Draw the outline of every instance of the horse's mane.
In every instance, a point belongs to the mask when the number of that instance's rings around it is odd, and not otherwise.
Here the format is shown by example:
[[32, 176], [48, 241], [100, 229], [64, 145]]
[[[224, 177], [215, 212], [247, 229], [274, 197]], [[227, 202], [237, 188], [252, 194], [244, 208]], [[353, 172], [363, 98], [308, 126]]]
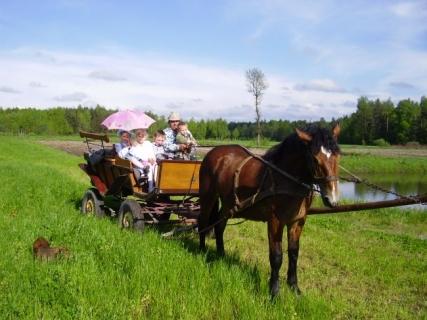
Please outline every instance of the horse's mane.
[[275, 160], [280, 160], [283, 156], [284, 153], [288, 154], [299, 153], [306, 153], [309, 151], [313, 154], [317, 154], [322, 146], [329, 150], [333, 153], [336, 154], [340, 152], [339, 147], [330, 130], [316, 126], [309, 126], [302, 131], [304, 131], [312, 136], [312, 139], [308, 145], [303, 142], [298, 136], [295, 132], [289, 135], [280, 143], [276, 145], [271, 148], [264, 154], [263, 158], [268, 161], [275, 162]]

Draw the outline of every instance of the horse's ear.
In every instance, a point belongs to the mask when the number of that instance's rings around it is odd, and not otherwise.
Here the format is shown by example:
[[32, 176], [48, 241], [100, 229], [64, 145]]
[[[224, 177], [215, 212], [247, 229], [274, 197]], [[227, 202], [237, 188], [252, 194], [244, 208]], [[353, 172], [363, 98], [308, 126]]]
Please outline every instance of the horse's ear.
[[312, 140], [312, 136], [310, 134], [298, 129], [297, 127], [296, 129], [295, 129], [298, 136], [302, 141], [306, 142], [310, 142]]
[[337, 140], [338, 136], [339, 136], [341, 129], [339, 123], [337, 123], [332, 130], [332, 133], [335, 140]]

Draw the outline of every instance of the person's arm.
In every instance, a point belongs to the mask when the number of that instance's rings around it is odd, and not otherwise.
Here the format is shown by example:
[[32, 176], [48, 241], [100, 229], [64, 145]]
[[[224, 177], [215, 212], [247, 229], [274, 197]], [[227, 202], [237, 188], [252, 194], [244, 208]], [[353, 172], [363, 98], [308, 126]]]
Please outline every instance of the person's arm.
[[141, 161], [133, 154], [132, 149], [131, 147], [130, 149], [127, 153], [125, 157], [125, 159], [129, 160], [135, 167], [143, 169], [144, 165], [143, 161]]
[[194, 144], [192, 145], [197, 145], [197, 141], [196, 140], [190, 131], [188, 131], [190, 137], [190, 141]]
[[147, 154], [148, 162], [153, 165], [156, 161], [156, 157], [154, 149], [154, 145], [150, 142], [147, 142], [147, 148], [146, 146], [147, 152]]
[[131, 162], [133, 165], [134, 166], [141, 169], [144, 168], [145, 164], [144, 166], [144, 163], [138, 160], [134, 157], [131, 157], [127, 160], [131, 161]]
[[119, 152], [117, 152], [117, 154], [120, 158], [125, 159], [127, 158], [127, 154], [129, 153], [129, 149], [131, 148], [127, 147], [124, 147], [123, 149], [123, 146]]
[[114, 146], [115, 151], [117, 155], [119, 155], [121, 150], [122, 150], [122, 146], [121, 143], [115, 143]]
[[164, 131], [165, 133], [165, 137], [164, 148], [166, 152], [171, 153], [175, 153], [175, 152], [180, 150], [180, 147], [177, 143], [176, 145], [175, 136], [172, 130], [170, 128], [169, 130], [165, 129]]

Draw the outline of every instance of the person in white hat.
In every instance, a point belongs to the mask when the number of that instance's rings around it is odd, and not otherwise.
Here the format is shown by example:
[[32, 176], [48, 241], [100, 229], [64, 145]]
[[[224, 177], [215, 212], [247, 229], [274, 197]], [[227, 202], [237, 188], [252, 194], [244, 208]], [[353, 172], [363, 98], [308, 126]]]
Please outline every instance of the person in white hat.
[[168, 116], [168, 121], [169, 127], [163, 130], [165, 134], [165, 138], [164, 147], [165, 151], [168, 155], [170, 158], [174, 158], [177, 151], [182, 151], [186, 150], [187, 146], [186, 144], [177, 144], [176, 141], [176, 137], [178, 130], [178, 126], [181, 119], [179, 114], [177, 112], [173, 112]]

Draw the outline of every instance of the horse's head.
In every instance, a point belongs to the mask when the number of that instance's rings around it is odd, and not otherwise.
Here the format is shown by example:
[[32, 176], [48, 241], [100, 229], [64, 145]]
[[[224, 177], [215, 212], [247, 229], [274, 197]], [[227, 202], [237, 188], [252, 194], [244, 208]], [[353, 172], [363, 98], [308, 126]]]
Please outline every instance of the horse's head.
[[337, 140], [340, 130], [339, 124], [332, 129], [332, 132], [319, 128], [312, 132], [308, 132], [296, 129], [297, 136], [308, 145], [312, 158], [312, 167], [311, 165], [313, 183], [319, 185], [322, 199], [324, 204], [330, 207], [334, 207], [338, 204], [339, 196], [339, 183], [338, 179], [340, 154]]

